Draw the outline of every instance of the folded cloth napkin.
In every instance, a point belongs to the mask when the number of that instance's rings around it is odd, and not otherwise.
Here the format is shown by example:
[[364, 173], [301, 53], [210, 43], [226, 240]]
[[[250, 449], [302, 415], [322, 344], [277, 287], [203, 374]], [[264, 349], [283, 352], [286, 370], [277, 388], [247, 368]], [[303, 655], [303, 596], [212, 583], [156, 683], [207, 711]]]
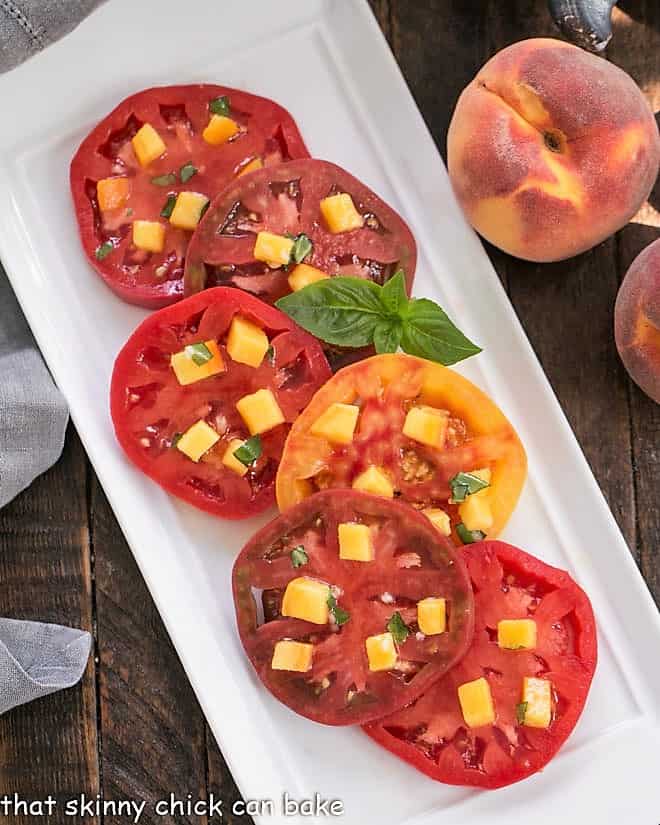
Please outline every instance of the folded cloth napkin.
[[85, 669], [91, 647], [91, 636], [88, 632], [51, 624], [0, 619], [0, 714], [22, 704], [72, 686], [80, 680]]
[[8, 71], [72, 30], [94, 9], [105, 0], [0, 0], [0, 72]]
[[55, 386], [42, 360], [4, 272], [0, 266], [0, 507], [2, 507], [56, 461], [62, 452], [68, 416], [66, 405], [63, 398]]

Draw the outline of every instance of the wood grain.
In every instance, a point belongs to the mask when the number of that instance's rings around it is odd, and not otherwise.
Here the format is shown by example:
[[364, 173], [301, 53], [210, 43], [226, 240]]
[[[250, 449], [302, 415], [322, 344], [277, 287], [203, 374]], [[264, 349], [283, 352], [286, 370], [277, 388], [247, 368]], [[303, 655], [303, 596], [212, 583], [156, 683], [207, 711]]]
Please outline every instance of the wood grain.
[[[79, 439], [70, 426], [67, 436], [65, 453], [60, 462], [0, 512], [0, 616], [52, 622], [93, 630], [92, 589], [87, 521], [86, 460]], [[0, 717], [0, 795], [16, 793], [30, 800], [45, 799], [50, 793], [60, 802], [82, 792], [93, 798], [100, 790], [94, 664], [91, 657], [81, 685], [18, 708]], [[35, 817], [21, 815], [7, 819], [14, 825], [34, 825]], [[57, 825], [68, 821], [61, 812], [50, 820]], [[95, 817], [85, 821], [95, 825], [99, 820]]]

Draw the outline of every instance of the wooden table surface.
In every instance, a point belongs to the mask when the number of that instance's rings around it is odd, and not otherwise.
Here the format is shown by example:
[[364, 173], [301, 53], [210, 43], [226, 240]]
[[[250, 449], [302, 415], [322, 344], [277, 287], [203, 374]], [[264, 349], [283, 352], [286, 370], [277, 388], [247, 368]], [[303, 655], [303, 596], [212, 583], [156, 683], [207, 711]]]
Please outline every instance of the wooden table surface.
[[[225, 822], [250, 822], [248, 816], [232, 816], [228, 810], [238, 793], [152, 601], [73, 428], [69, 429], [63, 458], [0, 514], [0, 615], [57, 622], [89, 629], [94, 634], [94, 653], [80, 686], [0, 716], [0, 795], [18, 793], [24, 798], [69, 797], [82, 793], [109, 799], [157, 800], [171, 794], [203, 800], [210, 793], [225, 800]], [[657, 196], [631, 225], [595, 249], [571, 261], [550, 265], [525, 264], [488, 247], [488, 251], [656, 601], [660, 598], [660, 511], [656, 502], [660, 488], [660, 410], [629, 381], [616, 354], [612, 333], [613, 304], [623, 274], [636, 253], [660, 234]], [[447, 126], [458, 94], [489, 56], [508, 43], [530, 36], [556, 35], [543, 0], [371, 0], [372, 7], [444, 157]], [[606, 56], [629, 71], [646, 92], [656, 112], [660, 107], [660, 7], [656, 0], [625, 0], [615, 12], [615, 34]], [[206, 823], [206, 816], [163, 818], [146, 811], [140, 822]], [[5, 821], [16, 823], [35, 822], [35, 818], [16, 816]], [[88, 823], [120, 821], [108, 816], [85, 819]], [[60, 814], [47, 822], [74, 822]]]

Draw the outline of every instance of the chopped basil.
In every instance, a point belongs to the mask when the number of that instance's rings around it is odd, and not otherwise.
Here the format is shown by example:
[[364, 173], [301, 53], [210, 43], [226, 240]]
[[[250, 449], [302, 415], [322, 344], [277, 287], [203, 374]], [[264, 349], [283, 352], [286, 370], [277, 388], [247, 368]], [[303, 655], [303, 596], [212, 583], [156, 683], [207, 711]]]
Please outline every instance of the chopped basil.
[[477, 542], [482, 540], [486, 537], [485, 533], [479, 530], [469, 531], [462, 522], [456, 526], [456, 531], [463, 544], [468, 544]]
[[528, 702], [520, 702], [516, 707], [516, 717], [517, 721], [520, 725], [524, 724], [526, 714], [528, 706]]
[[406, 640], [410, 633], [410, 630], [402, 618], [398, 611], [393, 613], [385, 628], [392, 634], [395, 643], [402, 644]]
[[335, 596], [330, 591], [327, 598], [327, 604], [336, 623], [339, 627], [349, 621], [351, 615], [345, 610], [338, 606]]
[[450, 479], [449, 483], [452, 493], [450, 503], [456, 503], [463, 502], [468, 496], [477, 492], [490, 486], [489, 483], [470, 473], [460, 472]]
[[211, 100], [209, 104], [209, 111], [213, 114], [228, 116], [230, 111], [229, 101], [228, 97], [223, 95]]
[[198, 366], [202, 366], [209, 362], [213, 358], [213, 354], [209, 348], [207, 347], [205, 343], [197, 343], [185, 347], [184, 351], [187, 357], [193, 361]]
[[268, 361], [270, 365], [274, 365], [275, 357], [274, 346], [270, 345], [267, 350], [265, 356]]
[[290, 555], [292, 564], [294, 568], [298, 568], [308, 563], [309, 559], [308, 555], [305, 550], [303, 545], [299, 545], [292, 549]]
[[102, 244], [95, 249], [95, 254], [96, 259], [100, 261], [104, 259], [113, 251], [114, 247], [113, 243], [111, 241], [107, 241]]
[[262, 453], [262, 447], [260, 435], [254, 435], [246, 440], [242, 445], [235, 450], [233, 454], [237, 460], [246, 466], [249, 466], [258, 460]]
[[170, 194], [167, 199], [162, 209], [161, 208], [160, 216], [169, 219], [174, 209], [177, 200], [177, 196], [173, 194]]
[[298, 236], [290, 236], [294, 242], [293, 246], [291, 250], [290, 263], [300, 264], [311, 253], [313, 246], [310, 238], [304, 233], [300, 233]]
[[151, 183], [155, 185], [163, 187], [175, 185], [177, 181], [176, 175], [173, 173], [162, 174], [151, 179]]
[[180, 179], [182, 183], [185, 183], [196, 174], [198, 170], [192, 163], [193, 162], [189, 162], [180, 167], [179, 173]]

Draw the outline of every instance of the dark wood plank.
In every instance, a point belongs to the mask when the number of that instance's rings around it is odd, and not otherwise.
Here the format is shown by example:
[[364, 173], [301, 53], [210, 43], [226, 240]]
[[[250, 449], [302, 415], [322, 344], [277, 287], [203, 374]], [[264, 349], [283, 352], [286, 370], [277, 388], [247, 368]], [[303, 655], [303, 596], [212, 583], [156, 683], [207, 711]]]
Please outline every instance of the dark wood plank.
[[[70, 426], [63, 457], [58, 464], [0, 512], [0, 615], [13, 618], [46, 621], [92, 630], [92, 588], [87, 521], [86, 457], [75, 431]], [[18, 708], [0, 717], [0, 795], [17, 793], [23, 799], [40, 800], [51, 794], [61, 803], [52, 818], [39, 820], [29, 815], [10, 817], [6, 821], [19, 825], [32, 825], [38, 820], [59, 825], [72, 821], [64, 816], [63, 801], [82, 792], [93, 798], [99, 791], [99, 777], [94, 663], [91, 657], [81, 685]], [[94, 817], [85, 820], [93, 825], [99, 821]]]
[[[185, 802], [189, 793], [194, 801], [206, 799], [207, 769], [205, 722], [190, 685], [136, 564], [97, 480], [92, 476], [90, 523], [95, 566], [101, 724], [101, 778], [104, 797], [111, 800], [132, 799], [148, 802], [141, 823], [205, 825], [207, 817], [194, 815], [156, 816], [155, 803], [172, 795]], [[114, 820], [106, 817], [105, 824]]]
[[[637, 505], [637, 560], [656, 600], [660, 605], [660, 511], [657, 501], [660, 484], [660, 405], [654, 404], [628, 379], [632, 433], [632, 453]], [[615, 36], [608, 50], [609, 58], [632, 74], [643, 89], [656, 113], [660, 108], [660, 5], [642, 0], [625, 0], [614, 14]], [[648, 244], [660, 237], [660, 184], [656, 184], [649, 203], [643, 208], [633, 222], [620, 233], [618, 248], [619, 273], [622, 278], [635, 256]]]

